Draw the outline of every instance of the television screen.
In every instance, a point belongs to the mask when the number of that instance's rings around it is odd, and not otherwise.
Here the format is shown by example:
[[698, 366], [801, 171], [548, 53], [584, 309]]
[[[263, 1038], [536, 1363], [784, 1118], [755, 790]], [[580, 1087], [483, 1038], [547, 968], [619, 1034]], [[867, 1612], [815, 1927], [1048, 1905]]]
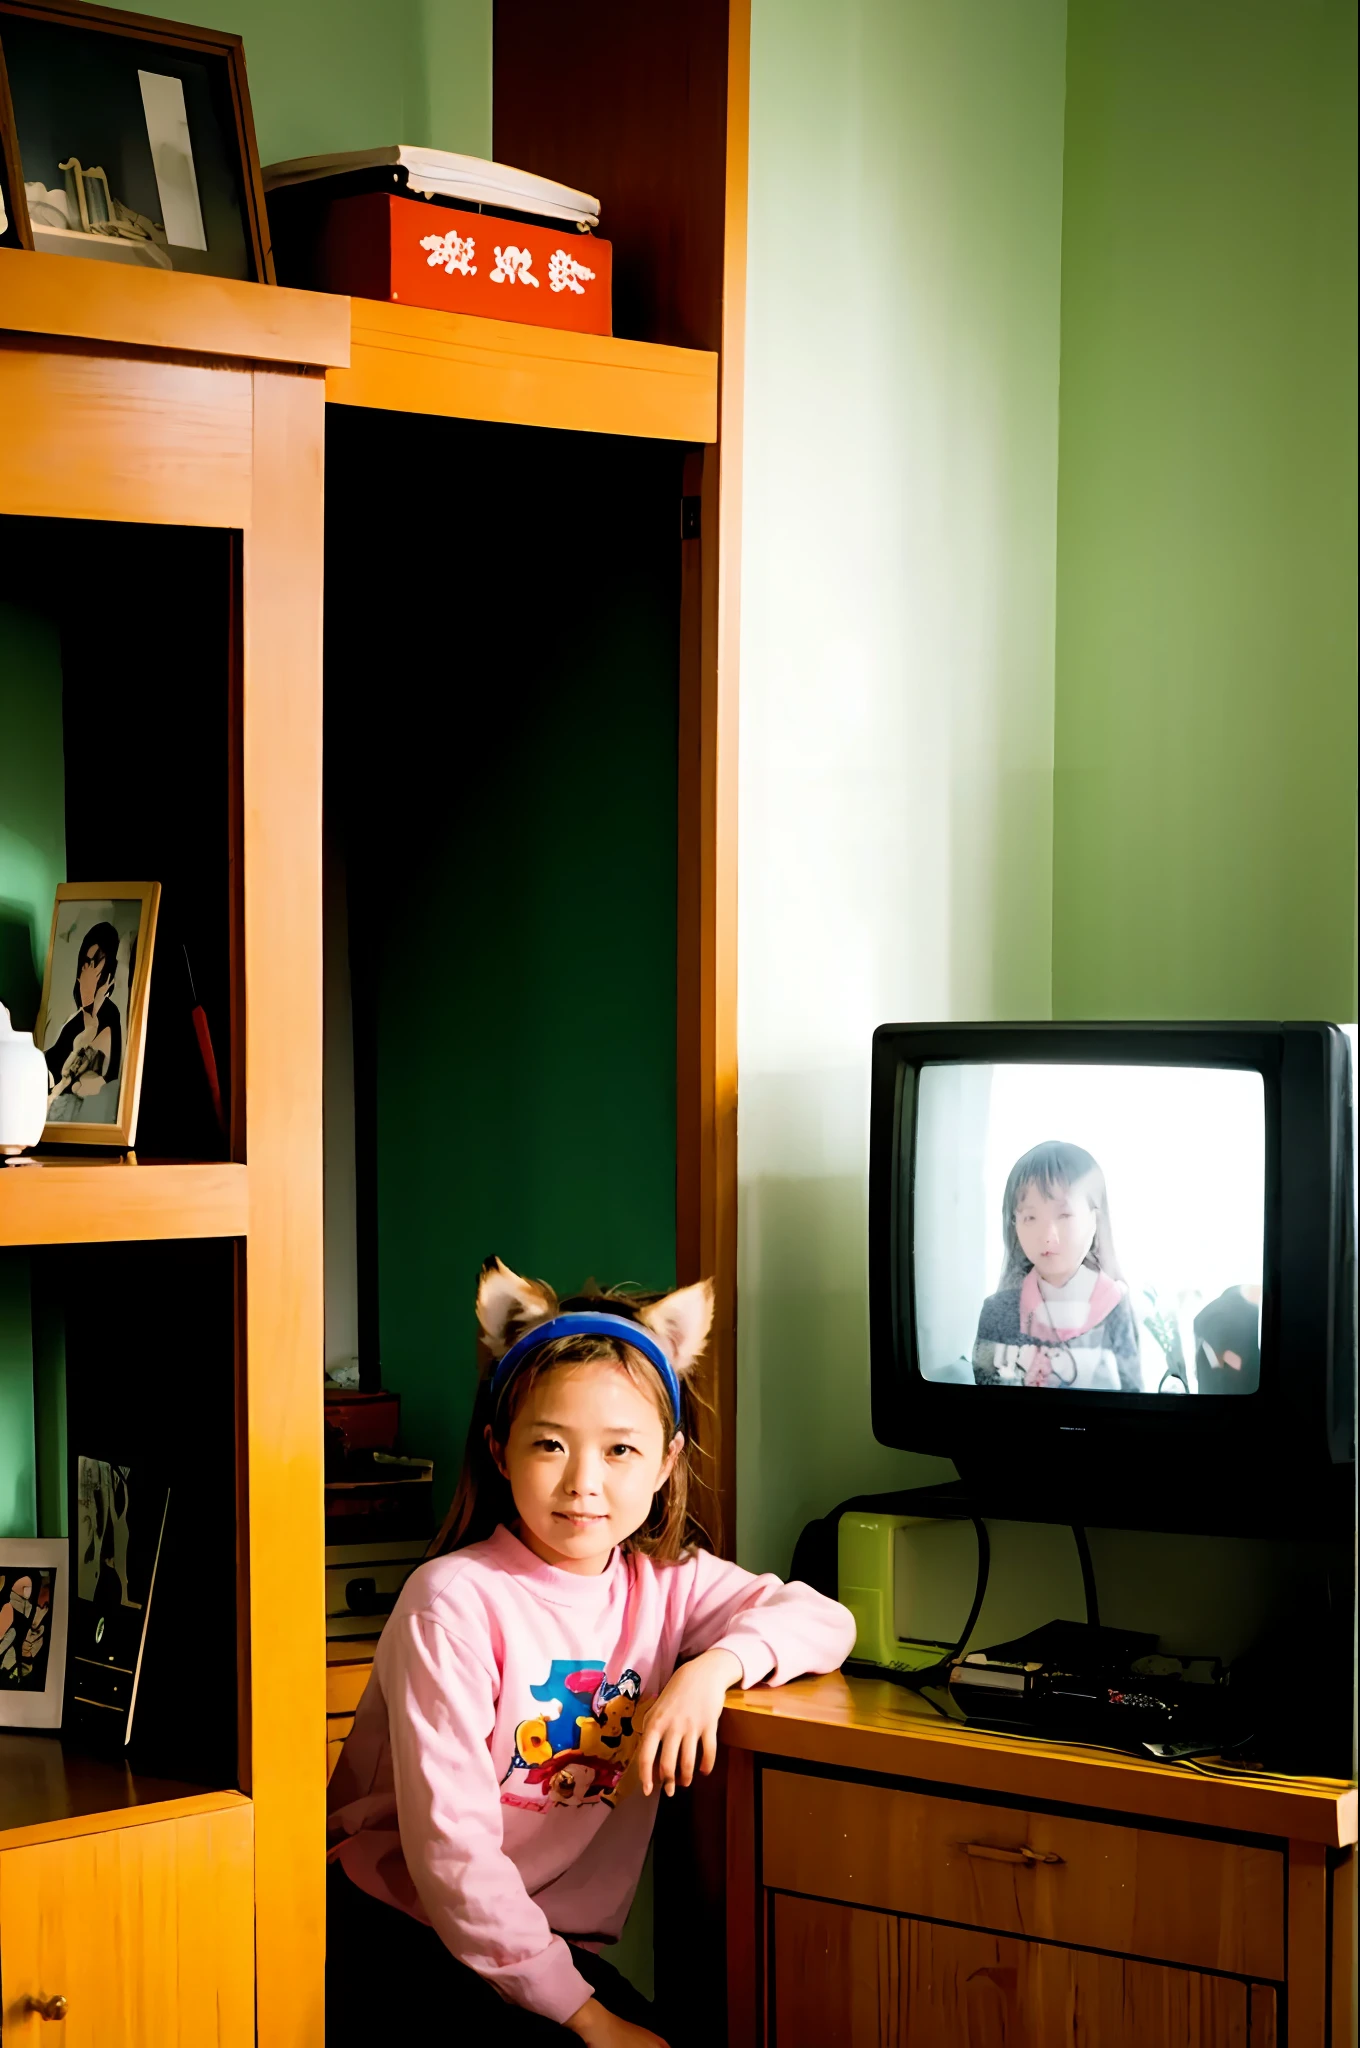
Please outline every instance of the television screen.
[[916, 1357], [924, 1380], [973, 1387], [1162, 1396], [1250, 1397], [1259, 1388], [1266, 1203], [1266, 1098], [1261, 1073], [1226, 1067], [926, 1060], [917, 1079], [913, 1152], [899, 1161], [912, 1193], [898, 1211], [912, 1219]]

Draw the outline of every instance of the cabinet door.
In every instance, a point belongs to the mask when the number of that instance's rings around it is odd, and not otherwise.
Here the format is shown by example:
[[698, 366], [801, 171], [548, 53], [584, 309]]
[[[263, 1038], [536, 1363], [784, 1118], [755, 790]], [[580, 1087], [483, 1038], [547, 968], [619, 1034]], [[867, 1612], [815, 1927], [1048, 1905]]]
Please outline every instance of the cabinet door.
[[[245, 1801], [207, 1814], [119, 1828], [0, 1853], [0, 1984], [5, 2048], [250, 2048], [254, 2035], [252, 1810]], [[52, 2026], [30, 2008], [29, 1999], [49, 2000], [59, 1995], [67, 2000], [64, 2024]]]
[[772, 1930], [771, 2006], [774, 2025], [766, 2033], [782, 2048], [897, 2048], [906, 2041], [899, 1995], [901, 1922], [893, 1915], [799, 1897], [775, 1896]]
[[927, 1923], [821, 1901], [777, 1895], [773, 1915], [772, 2007], [777, 2048], [1254, 2048], [1269, 2035], [1249, 2032], [1249, 1992], [1242, 1982], [1153, 1964]]
[[1075, 2048], [1248, 2048], [1249, 1991], [1241, 1982], [1128, 1959], [905, 1920], [901, 1921], [901, 2001], [905, 2020], [898, 2048]]

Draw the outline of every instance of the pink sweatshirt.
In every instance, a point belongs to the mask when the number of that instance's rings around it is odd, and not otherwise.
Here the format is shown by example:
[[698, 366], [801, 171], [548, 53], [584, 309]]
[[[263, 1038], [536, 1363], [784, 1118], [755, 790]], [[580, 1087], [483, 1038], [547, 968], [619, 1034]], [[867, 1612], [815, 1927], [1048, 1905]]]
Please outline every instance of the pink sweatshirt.
[[331, 1854], [362, 1889], [434, 1927], [454, 1955], [486, 1978], [509, 2000], [561, 2023], [593, 1995], [563, 1939], [614, 1940], [622, 1931], [651, 1835], [658, 1794], [644, 1799], [631, 1764], [643, 1712], [683, 1659], [718, 1646], [737, 1655], [745, 1685], [835, 1669], [850, 1651], [856, 1629], [848, 1610], [802, 1584], [755, 1576], [702, 1551], [670, 1566], [616, 1551], [603, 1575], [581, 1576], [546, 1565], [502, 1527], [489, 1540], [425, 1564], [411, 1576], [379, 1640], [373, 1672], [329, 1788]]

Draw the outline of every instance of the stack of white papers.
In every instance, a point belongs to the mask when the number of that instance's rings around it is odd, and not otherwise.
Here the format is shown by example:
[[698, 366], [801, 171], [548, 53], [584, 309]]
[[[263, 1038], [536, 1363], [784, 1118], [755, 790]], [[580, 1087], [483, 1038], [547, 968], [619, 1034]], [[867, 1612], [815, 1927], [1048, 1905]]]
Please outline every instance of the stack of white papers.
[[495, 210], [504, 209], [593, 228], [599, 226], [600, 206], [597, 198], [541, 176], [467, 155], [408, 145], [389, 145], [380, 148], [289, 160], [264, 167], [262, 177], [266, 191], [367, 169], [389, 166], [405, 168], [408, 189], [414, 193], [461, 200]]

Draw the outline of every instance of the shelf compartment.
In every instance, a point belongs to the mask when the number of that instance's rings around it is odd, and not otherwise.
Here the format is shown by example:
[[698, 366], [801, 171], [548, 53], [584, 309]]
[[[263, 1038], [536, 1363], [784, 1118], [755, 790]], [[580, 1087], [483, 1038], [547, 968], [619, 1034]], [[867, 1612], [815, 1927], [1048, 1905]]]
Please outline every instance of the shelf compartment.
[[248, 1171], [244, 1164], [229, 1162], [144, 1162], [131, 1158], [74, 1161], [46, 1158], [0, 1169], [0, 1245], [19, 1246], [105, 1243], [160, 1239], [245, 1237], [248, 1223]]
[[55, 1737], [35, 1734], [0, 1733], [0, 1852], [111, 1828], [185, 1817], [249, 1806], [249, 1799], [233, 1789], [215, 1790], [132, 1771], [125, 1764], [67, 1753]]
[[227, 279], [137, 269], [20, 249], [0, 251], [0, 329], [147, 349], [249, 361], [275, 361], [322, 366], [341, 365], [349, 359], [349, 324], [345, 302], [333, 296]]
[[352, 328], [350, 366], [327, 371], [327, 402], [350, 406], [693, 443], [713, 442], [717, 433], [717, 354], [516, 324], [361, 299], [350, 300]]

